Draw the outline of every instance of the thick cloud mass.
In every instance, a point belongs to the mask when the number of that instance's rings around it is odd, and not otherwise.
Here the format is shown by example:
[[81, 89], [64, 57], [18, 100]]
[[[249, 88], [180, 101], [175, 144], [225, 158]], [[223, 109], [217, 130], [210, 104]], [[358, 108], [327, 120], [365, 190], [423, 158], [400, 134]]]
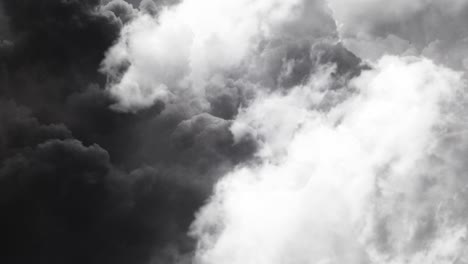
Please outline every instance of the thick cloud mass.
[[[262, 163], [239, 168], [230, 173], [219, 183], [211, 200], [201, 211], [193, 227], [193, 235], [199, 239], [197, 260], [201, 263], [447, 263], [464, 255], [466, 226], [465, 189], [454, 182], [464, 181], [464, 165], [453, 163], [455, 149], [442, 139], [446, 137], [456, 141], [465, 141], [465, 135], [447, 135], [444, 129], [453, 129], [449, 114], [441, 105], [452, 104], [463, 85], [460, 75], [447, 69], [439, 68], [429, 61], [412, 58], [401, 59], [393, 57], [385, 57], [373, 69], [352, 80], [350, 86], [355, 92], [327, 90], [328, 83], [313, 79], [305, 85], [296, 87], [284, 95], [276, 94], [260, 98], [244, 111], [235, 122], [240, 127], [251, 127], [265, 139], [260, 152]], [[332, 108], [322, 104], [335, 98]], [[326, 71], [322, 78], [330, 78]], [[465, 119], [455, 114], [454, 118]]]
[[[212, 83], [224, 86], [227, 78], [251, 82], [267, 81], [270, 77], [274, 83], [283, 76], [272, 67], [282, 67], [285, 75], [296, 74], [290, 78], [303, 78], [308, 75], [314, 64], [309, 57], [318, 55], [310, 53], [311, 46], [326, 39], [329, 44], [336, 37], [334, 20], [328, 15], [324, 2], [316, 1], [254, 1], [243, 1], [187, 0], [178, 5], [165, 8], [156, 19], [150, 15], [144, 14], [123, 29], [122, 35], [117, 44], [110, 49], [103, 63], [102, 71], [111, 78], [110, 91], [119, 99], [118, 110], [130, 111], [151, 105], [156, 101], [177, 103], [190, 101], [187, 111], [197, 113], [209, 110], [211, 102], [205, 100], [212, 91], [207, 91], [206, 87]], [[288, 65], [281, 65], [283, 58]], [[250, 68], [248, 64], [256, 65]]]
[[468, 66], [465, 56], [467, 51], [466, 44], [468, 36], [467, 26], [468, 20], [468, 2], [463, 0], [421, 0], [409, 1], [399, 0], [390, 2], [379, 0], [353, 1], [329, 0], [330, 6], [334, 13], [343, 40], [350, 49], [366, 59], [376, 60], [384, 54], [407, 55], [423, 55], [453, 68], [466, 71]]
[[209, 195], [216, 179], [237, 164], [248, 159], [256, 149], [257, 142], [248, 137], [235, 142], [229, 129], [233, 112], [223, 119], [208, 113], [186, 115], [183, 108], [161, 102], [136, 113], [125, 113], [112, 110], [115, 100], [104, 88], [107, 79], [98, 70], [108, 48], [118, 40], [120, 30], [140, 13], [124, 1], [6, 1], [1, 1], [1, 19], [7, 23], [1, 33], [3, 43], [0, 47], [0, 158], [1, 218], [0, 263], [172, 263], [189, 259], [194, 247], [194, 240], [186, 234], [195, 213]]
[[0, 0], [0, 212], [0, 263], [181, 264], [290, 264], [317, 263], [384, 264], [467, 263], [466, 160], [468, 150], [466, 135], [466, 76], [457, 70], [466, 70], [467, 1], [287, 0]]

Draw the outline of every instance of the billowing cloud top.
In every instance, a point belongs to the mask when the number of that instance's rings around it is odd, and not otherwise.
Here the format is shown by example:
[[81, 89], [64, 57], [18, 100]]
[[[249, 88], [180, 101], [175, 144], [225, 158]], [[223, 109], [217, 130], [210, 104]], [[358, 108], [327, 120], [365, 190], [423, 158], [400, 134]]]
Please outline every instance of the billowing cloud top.
[[[263, 67], [268, 67], [273, 65], [250, 67], [246, 64], [263, 63], [275, 54], [271, 49], [280, 49], [288, 43], [295, 45], [326, 37], [335, 38], [335, 22], [329, 17], [324, 4], [317, 1], [304, 2], [299, 0], [283, 1], [224, 1], [206, 0], [200, 1], [188, 0], [177, 5], [163, 8], [156, 18], [145, 13], [125, 27], [117, 44], [109, 50], [101, 70], [111, 77], [111, 92], [121, 101], [117, 108], [132, 109], [151, 105], [156, 100], [168, 101], [192, 100], [196, 111], [204, 111], [208, 106], [204, 99], [207, 94], [205, 87], [214, 82], [224, 82], [223, 78], [233, 74], [248, 75], [259, 74]], [[276, 76], [258, 76], [263, 79]]]
[[468, 153], [466, 95], [468, 2], [463, 0], [346, 0], [67, 0], [0, 0], [0, 211], [0, 263], [179, 264], [375, 264], [468, 263], [467, 238], [468, 232], [466, 160]]
[[468, 22], [468, 2], [463, 0], [433, 0], [399, 1], [362, 0], [352, 1], [329, 0], [330, 6], [333, 10], [335, 19], [339, 25], [340, 33], [343, 37], [343, 41], [347, 43], [349, 48], [364, 57], [375, 60], [384, 54], [405, 55], [422, 55], [459, 70], [468, 70], [468, 64], [465, 58], [468, 34], [468, 30], [466, 26]]

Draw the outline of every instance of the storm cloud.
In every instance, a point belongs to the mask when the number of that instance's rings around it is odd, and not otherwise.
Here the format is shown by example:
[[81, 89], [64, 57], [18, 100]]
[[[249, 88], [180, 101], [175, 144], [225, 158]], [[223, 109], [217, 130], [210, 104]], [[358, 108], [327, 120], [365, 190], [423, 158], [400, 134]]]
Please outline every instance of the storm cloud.
[[215, 179], [238, 163], [250, 157], [256, 148], [255, 140], [247, 138], [235, 143], [229, 130], [230, 120], [213, 116], [208, 113], [187, 117], [181, 109], [168, 107], [162, 102], [136, 113], [115, 112], [111, 107], [118, 102], [105, 89], [107, 77], [98, 71], [108, 48], [118, 40], [121, 29], [137, 15], [137, 9], [122, 1], [56, 1], [2, 1], [2, 21], [7, 21], [2, 32], [1, 61], [0, 145], [2, 194], [1, 202], [2, 218], [1, 261], [7, 263], [27, 263], [33, 261], [42, 263], [169, 263], [188, 258], [194, 247], [194, 240], [186, 234], [195, 213], [209, 195]]
[[0, 0], [0, 212], [0, 263], [62, 263], [173, 264], [388, 263], [466, 263], [466, 251], [466, 160], [468, 149], [466, 134], [466, 21], [467, 3], [457, 0], [443, 1], [317, 0], [134, 0], [21, 0]]

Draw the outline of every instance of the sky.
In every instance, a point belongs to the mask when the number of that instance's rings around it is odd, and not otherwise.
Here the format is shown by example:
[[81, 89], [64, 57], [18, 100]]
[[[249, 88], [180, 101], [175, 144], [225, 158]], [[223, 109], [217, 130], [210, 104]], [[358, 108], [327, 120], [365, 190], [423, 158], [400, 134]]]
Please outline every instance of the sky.
[[0, 263], [95, 264], [415, 264], [427, 263], [468, 264], [468, 180], [466, 160], [468, 156], [467, 84], [468, 64], [468, 0], [459, 0], [197, 0], [0, 0]]

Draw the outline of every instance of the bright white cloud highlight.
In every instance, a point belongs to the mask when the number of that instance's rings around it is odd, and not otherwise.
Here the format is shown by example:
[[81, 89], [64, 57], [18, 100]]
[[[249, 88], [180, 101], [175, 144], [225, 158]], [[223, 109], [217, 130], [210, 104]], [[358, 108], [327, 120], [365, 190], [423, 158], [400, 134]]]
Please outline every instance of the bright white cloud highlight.
[[[261, 39], [275, 33], [275, 26], [286, 23], [291, 18], [295, 9], [300, 4], [300, 0], [283, 1], [271, 0], [250, 1], [246, 0], [227, 0], [223, 1], [213, 0], [186, 0], [181, 4], [163, 9], [157, 18], [143, 14], [124, 29], [121, 39], [117, 45], [112, 48], [103, 64], [104, 71], [116, 77], [118, 81], [111, 88], [111, 92], [121, 100], [122, 107], [127, 108], [151, 105], [156, 98], [167, 102], [174, 98], [182, 97], [186, 99], [193, 97], [204, 97], [203, 85], [215, 74], [236, 67], [254, 49]], [[115, 76], [121, 73], [115, 68], [125, 63], [129, 64], [129, 68], [120, 76]]]
[[111, 49], [103, 62], [102, 69], [110, 78], [110, 92], [119, 99], [119, 108], [123, 110], [136, 109], [152, 105], [155, 100], [170, 102], [186, 100], [192, 101], [199, 110], [208, 108], [204, 99], [206, 94], [205, 87], [212, 78], [247, 69], [252, 61], [260, 55], [262, 47], [271, 40], [288, 40], [296, 41], [301, 38], [313, 38], [323, 36], [331, 36], [335, 34], [334, 24], [321, 1], [287, 0], [289, 1], [273, 0], [186, 0], [179, 4], [162, 8], [157, 18], [141, 11], [135, 20], [123, 28], [121, 40]]
[[[185, 0], [180, 3], [149, 11], [140, 11], [132, 21], [124, 27], [121, 38], [108, 53], [101, 67], [110, 79], [108, 90], [118, 99], [117, 109], [132, 112], [161, 100], [167, 108], [188, 120], [200, 114], [207, 120], [217, 120], [213, 116], [222, 115], [227, 119], [235, 118], [230, 129], [235, 143], [247, 137], [261, 142], [256, 160], [241, 166], [220, 180], [210, 201], [199, 212], [190, 232], [198, 241], [195, 262], [201, 264], [375, 264], [468, 263], [467, 243], [468, 193], [465, 159], [468, 155], [465, 86], [463, 75], [441, 65], [459, 69], [468, 67], [468, 61], [464, 57], [468, 35], [465, 25], [468, 6], [466, 1], [454, 0], [385, 1], [381, 0]], [[344, 46], [375, 64], [366, 70], [357, 57], [347, 51]], [[417, 56], [428, 56], [432, 61]]]
[[[450, 115], [444, 105], [452, 102], [464, 86], [459, 74], [438, 66], [427, 60], [414, 58], [384, 57], [375, 67], [352, 81], [350, 89], [336, 90], [327, 89], [327, 80], [322, 77], [312, 78], [308, 85], [297, 87], [284, 95], [277, 94], [262, 96], [240, 114], [233, 127], [234, 133], [241, 133], [249, 129], [264, 139], [264, 145], [259, 154], [263, 161], [260, 165], [239, 168], [220, 181], [211, 200], [200, 212], [191, 232], [200, 240], [197, 261], [204, 264], [222, 263], [227, 264], [334, 263], [451, 263], [463, 253], [466, 233], [466, 215], [452, 200], [463, 191], [453, 182], [464, 176], [454, 171], [441, 140], [449, 127]], [[453, 214], [461, 214], [460, 218], [452, 218]]]

